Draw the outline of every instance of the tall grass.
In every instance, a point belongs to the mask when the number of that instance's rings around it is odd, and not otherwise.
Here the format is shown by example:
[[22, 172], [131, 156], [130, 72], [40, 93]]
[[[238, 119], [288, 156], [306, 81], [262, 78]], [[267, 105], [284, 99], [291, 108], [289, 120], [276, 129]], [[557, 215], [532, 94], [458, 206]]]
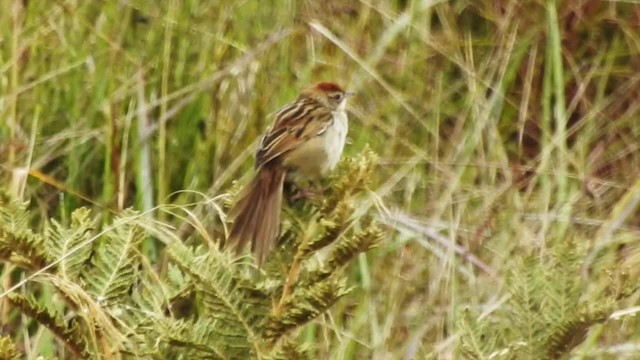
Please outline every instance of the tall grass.
[[[535, 254], [543, 257], [551, 245], [571, 238], [589, 247], [581, 275], [598, 287], [605, 285], [592, 271], [604, 257], [628, 271], [631, 278], [638, 276], [638, 217], [640, 158], [640, 76], [639, 7], [632, 2], [576, 1], [317, 1], [90, 1], [58, 0], [51, 2], [5, 1], [0, 4], [0, 180], [39, 212], [38, 228], [49, 216], [66, 222], [71, 211], [81, 205], [94, 206], [103, 222], [128, 206], [144, 211], [163, 204], [183, 205], [228, 192], [234, 180], [245, 181], [252, 172], [253, 143], [270, 122], [270, 115], [312, 82], [335, 80], [358, 94], [350, 104], [350, 134], [345, 156], [356, 154], [368, 144], [380, 155], [376, 187], [361, 208], [376, 206], [391, 235], [373, 255], [362, 256], [351, 274], [357, 289], [302, 337], [315, 347], [319, 359], [460, 358], [458, 322], [461, 309], [479, 309], [485, 318], [505, 304], [505, 275], [518, 257]], [[608, 321], [573, 353], [577, 356], [601, 358], [637, 358], [640, 322], [628, 316], [622, 321]], [[216, 240], [225, 237], [216, 212], [203, 204], [193, 212]], [[143, 251], [154, 260], [162, 249], [150, 238]], [[42, 351], [51, 347], [49, 337], [36, 337], [31, 346]], [[624, 304], [637, 305], [637, 293]], [[4, 286], [12, 282], [5, 267]]]

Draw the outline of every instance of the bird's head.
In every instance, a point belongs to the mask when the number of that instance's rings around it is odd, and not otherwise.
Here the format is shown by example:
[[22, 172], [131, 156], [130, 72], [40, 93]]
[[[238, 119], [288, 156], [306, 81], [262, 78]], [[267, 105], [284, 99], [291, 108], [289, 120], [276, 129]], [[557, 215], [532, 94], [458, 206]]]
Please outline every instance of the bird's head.
[[346, 105], [346, 99], [350, 96], [355, 95], [351, 92], [344, 91], [337, 83], [327, 82], [321, 82], [306, 90], [301, 95], [301, 97], [306, 97], [311, 98], [325, 106], [330, 108], [333, 110], [343, 109]]

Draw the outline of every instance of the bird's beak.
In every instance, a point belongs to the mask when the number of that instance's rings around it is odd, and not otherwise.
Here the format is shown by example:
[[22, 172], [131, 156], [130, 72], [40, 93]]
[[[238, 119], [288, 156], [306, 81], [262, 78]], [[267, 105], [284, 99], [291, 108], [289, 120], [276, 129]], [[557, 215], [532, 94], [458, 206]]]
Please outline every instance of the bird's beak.
[[345, 98], [350, 97], [355, 95], [355, 92], [345, 92], [344, 95]]

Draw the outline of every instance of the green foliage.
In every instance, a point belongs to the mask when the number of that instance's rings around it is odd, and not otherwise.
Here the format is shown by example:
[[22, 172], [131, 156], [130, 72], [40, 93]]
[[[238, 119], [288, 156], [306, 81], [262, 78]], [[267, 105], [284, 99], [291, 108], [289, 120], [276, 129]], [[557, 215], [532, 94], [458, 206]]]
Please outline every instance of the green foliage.
[[[458, 327], [461, 332], [461, 345], [466, 357], [476, 359], [498, 358], [503, 359], [559, 359], [564, 358], [583, 342], [591, 328], [606, 321], [615, 308], [617, 299], [610, 294], [600, 293], [594, 296], [584, 297], [589, 284], [580, 277], [576, 276], [585, 254], [577, 241], [565, 241], [554, 244], [547, 254], [530, 256], [515, 261], [506, 278], [506, 286], [509, 292], [506, 304], [492, 314], [478, 318], [478, 314], [472, 314], [468, 311], [462, 313], [458, 322]], [[617, 284], [624, 287], [628, 284]]]
[[[28, 256], [15, 264], [40, 271], [26, 280], [37, 280], [38, 285], [27, 283], [29, 291], [51, 287], [60, 295], [48, 309], [39, 305], [33, 295], [10, 293], [7, 298], [14, 309], [28, 316], [60, 338], [70, 352], [79, 358], [124, 357], [128, 354], [138, 357], [197, 359], [301, 359], [308, 358], [308, 348], [296, 342], [298, 331], [330, 309], [338, 300], [350, 293], [343, 269], [358, 255], [377, 245], [383, 237], [382, 229], [372, 221], [361, 222], [353, 218], [352, 204], [362, 200], [356, 195], [363, 190], [373, 169], [373, 153], [368, 151], [354, 159], [347, 160], [334, 179], [343, 191], [328, 191], [327, 201], [337, 204], [333, 210], [321, 203], [309, 202], [302, 209], [291, 213], [290, 223], [311, 223], [307, 230], [292, 226], [283, 233], [281, 247], [273, 251], [268, 263], [271, 268], [280, 267], [283, 271], [260, 271], [214, 246], [189, 246], [175, 239], [165, 248], [166, 270], [156, 272], [139, 252], [152, 227], [146, 218], [132, 211], [126, 211], [114, 218], [113, 223], [97, 233], [90, 212], [83, 208], [74, 211], [67, 227], [54, 220], [41, 234], [28, 231], [29, 213], [23, 204], [10, 202], [0, 208], [0, 226], [6, 239], [16, 239], [21, 234], [37, 241], [23, 243], [5, 242], [6, 253], [33, 253], [39, 246], [46, 259], [55, 259], [44, 263], [30, 263]], [[321, 249], [334, 244], [325, 261], [319, 263], [312, 259]], [[11, 262], [16, 256], [7, 256], [4, 261]], [[63, 321], [71, 315], [71, 322]]]
[[308, 349], [303, 346], [298, 346], [291, 342], [285, 341], [279, 343], [276, 347], [270, 354], [265, 357], [265, 360], [309, 360], [313, 358], [309, 353]]
[[27, 204], [14, 200], [10, 200], [5, 193], [0, 196], [0, 257], [5, 260], [36, 269], [40, 268], [49, 262], [50, 257], [43, 246], [42, 236], [33, 232], [29, 225], [29, 215], [25, 208]]
[[39, 305], [33, 296], [24, 296], [17, 293], [13, 293], [8, 296], [9, 303], [26, 315], [32, 318], [40, 324], [47, 327], [50, 331], [56, 335], [75, 356], [86, 359], [95, 357], [90, 354], [86, 333], [81, 328], [77, 322], [73, 321], [66, 323], [62, 315], [58, 312], [49, 310], [43, 306]]
[[233, 265], [231, 259], [227, 256], [210, 252], [203, 248], [194, 251], [181, 244], [173, 244], [169, 250], [169, 256], [178, 267], [195, 283], [203, 316], [207, 316], [206, 322], [202, 323], [198, 322], [194, 330], [201, 329], [204, 334], [214, 330], [218, 335], [209, 338], [218, 339], [223, 345], [215, 346], [213, 352], [224, 354], [228, 357], [246, 358], [259, 352], [258, 335], [261, 318], [264, 314], [269, 312], [268, 297], [255, 297], [251, 288], [242, 286], [237, 267]]
[[90, 269], [84, 273], [83, 280], [87, 285], [87, 289], [99, 302], [110, 305], [125, 298], [131, 289], [136, 277], [136, 268], [140, 261], [138, 257], [138, 247], [146, 235], [140, 225], [133, 222], [135, 214], [126, 212], [115, 219], [115, 229], [106, 233], [106, 238], [99, 244], [91, 260], [92, 265]]
[[15, 345], [12, 341], [8, 336], [0, 336], [0, 359], [7, 360], [17, 360], [21, 358], [20, 353], [16, 349]]
[[59, 223], [52, 219], [51, 226], [46, 229], [45, 235], [48, 240], [46, 243], [52, 259], [61, 259], [57, 266], [59, 275], [69, 281], [73, 281], [78, 279], [85, 263], [89, 259], [93, 247], [91, 243], [87, 243], [91, 237], [94, 226], [93, 222], [90, 218], [90, 211], [85, 208], [81, 208], [73, 212], [70, 226], [66, 228]]
[[328, 278], [323, 280], [301, 288], [296, 290], [289, 299], [282, 303], [282, 314], [276, 314], [266, 321], [264, 325], [264, 335], [269, 341], [274, 342], [291, 330], [297, 328], [315, 318], [324, 312], [340, 298], [349, 292], [344, 281]]

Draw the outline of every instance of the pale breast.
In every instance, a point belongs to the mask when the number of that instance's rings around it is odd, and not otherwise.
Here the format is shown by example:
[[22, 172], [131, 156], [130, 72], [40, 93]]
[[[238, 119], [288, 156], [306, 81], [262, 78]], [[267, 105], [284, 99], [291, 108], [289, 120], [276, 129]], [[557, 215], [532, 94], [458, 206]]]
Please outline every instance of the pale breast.
[[284, 160], [284, 165], [295, 171], [297, 175], [311, 178], [318, 177], [333, 169], [339, 161], [345, 145], [346, 137], [348, 130], [348, 119], [345, 111], [335, 111], [333, 114], [333, 120], [331, 125], [321, 134], [316, 137], [309, 140], [287, 154]]
[[324, 163], [325, 168], [323, 172], [331, 170], [336, 166], [339, 161], [343, 151], [346, 140], [346, 136], [348, 131], [348, 121], [346, 112], [342, 111], [334, 112], [334, 119], [333, 126], [330, 127], [324, 135], [325, 146], [325, 150], [327, 154], [327, 158], [325, 164]]

